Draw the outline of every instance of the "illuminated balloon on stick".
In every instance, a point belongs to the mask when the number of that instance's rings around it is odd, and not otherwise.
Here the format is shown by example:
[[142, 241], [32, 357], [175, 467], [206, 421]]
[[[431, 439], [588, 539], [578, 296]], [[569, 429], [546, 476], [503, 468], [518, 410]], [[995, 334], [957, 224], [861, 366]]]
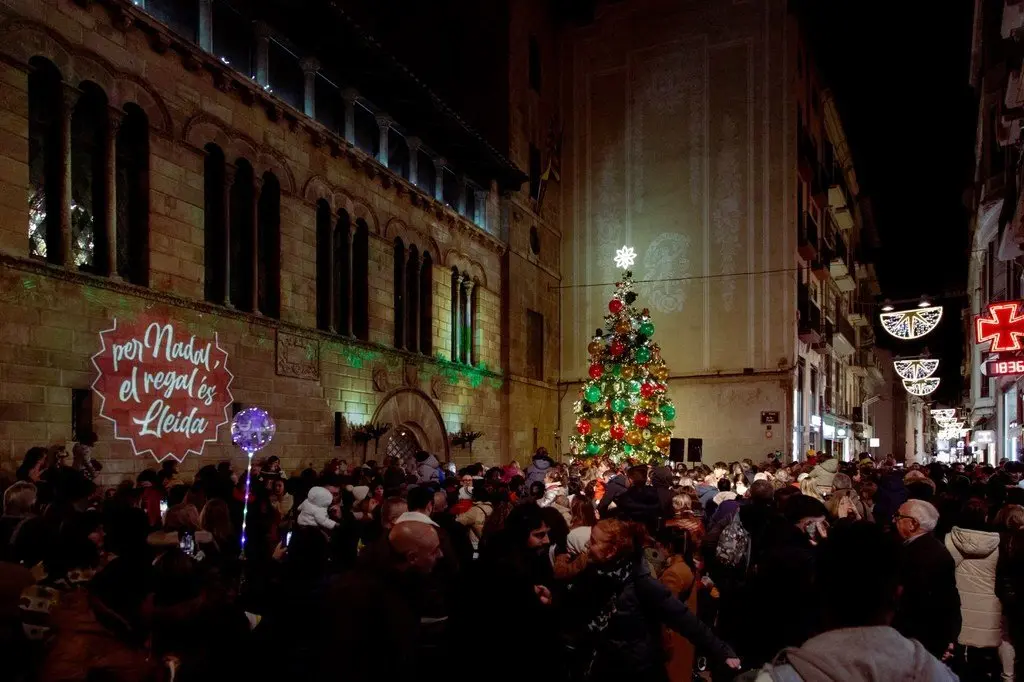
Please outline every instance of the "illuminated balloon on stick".
[[245, 557], [247, 518], [251, 484], [252, 459], [255, 453], [267, 446], [273, 438], [276, 431], [275, 423], [266, 411], [258, 407], [250, 407], [239, 412], [233, 419], [231, 428], [232, 442], [246, 454], [248, 459], [241, 531], [241, 558]]

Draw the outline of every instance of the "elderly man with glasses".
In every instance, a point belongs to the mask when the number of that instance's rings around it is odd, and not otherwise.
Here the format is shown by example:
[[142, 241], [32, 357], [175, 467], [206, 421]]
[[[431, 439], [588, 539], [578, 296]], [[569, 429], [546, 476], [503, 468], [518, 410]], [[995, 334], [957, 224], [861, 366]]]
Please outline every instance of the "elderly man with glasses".
[[901, 583], [902, 593], [893, 626], [905, 636], [919, 640], [930, 653], [941, 659], [948, 657], [961, 629], [960, 599], [955, 580], [954, 562], [949, 552], [933, 533], [939, 520], [938, 510], [930, 503], [919, 500], [909, 500], [900, 506], [893, 518], [894, 528], [903, 541], [901, 553]]

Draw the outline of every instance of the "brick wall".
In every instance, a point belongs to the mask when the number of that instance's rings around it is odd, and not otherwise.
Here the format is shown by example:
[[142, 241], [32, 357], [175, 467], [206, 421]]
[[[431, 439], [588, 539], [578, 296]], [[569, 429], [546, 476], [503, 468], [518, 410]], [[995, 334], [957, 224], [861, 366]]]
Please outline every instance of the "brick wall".
[[[433, 261], [433, 355], [450, 356], [450, 272], [453, 265], [472, 272], [480, 282], [476, 340], [480, 362], [501, 371], [502, 254], [505, 246], [334, 137], [331, 145], [309, 132], [317, 125], [260, 92], [248, 97], [243, 88], [216, 88], [209, 69], [185, 68], [180, 53], [155, 51], [138, 25], [121, 28], [98, 3], [83, 8], [67, 0], [11, 0], [4, 4], [0, 72], [0, 271], [0, 467], [13, 470], [28, 447], [71, 439], [71, 389], [88, 388], [95, 376], [88, 358], [99, 348], [98, 331], [108, 328], [110, 319], [158, 309], [176, 321], [216, 329], [230, 357], [235, 401], [266, 406], [278, 422], [277, 436], [265, 454], [278, 454], [287, 469], [336, 457], [361, 459], [363, 449], [348, 442], [334, 446], [334, 412], [341, 412], [349, 424], [376, 419], [408, 424], [429, 448], [462, 464], [473, 459], [496, 463], [508, 453], [503, 417], [504, 379], [445, 369], [428, 358], [393, 351], [392, 245], [396, 235], [430, 253]], [[150, 289], [143, 289], [29, 260], [27, 238], [27, 60], [36, 54], [56, 63], [68, 85], [91, 79], [105, 89], [113, 107], [135, 102], [146, 111], [150, 124]], [[281, 322], [241, 314], [201, 302], [204, 288], [204, 144], [217, 142], [229, 162], [245, 157], [259, 174], [273, 171], [281, 186]], [[316, 331], [316, 200], [321, 199], [367, 223], [370, 231], [370, 344], [358, 345], [369, 360], [348, 360], [338, 338]], [[94, 415], [94, 427], [100, 438], [95, 454], [106, 464], [103, 481], [110, 483], [153, 464], [152, 460], [133, 457], [127, 444], [113, 442], [110, 424]], [[318, 351], [314, 379], [279, 375], [276, 353], [282, 336], [303, 338]], [[224, 437], [185, 463], [185, 471], [237, 454]], [[447, 448], [444, 432], [464, 428], [484, 432], [471, 451]], [[496, 214], [493, 191], [488, 213]]]

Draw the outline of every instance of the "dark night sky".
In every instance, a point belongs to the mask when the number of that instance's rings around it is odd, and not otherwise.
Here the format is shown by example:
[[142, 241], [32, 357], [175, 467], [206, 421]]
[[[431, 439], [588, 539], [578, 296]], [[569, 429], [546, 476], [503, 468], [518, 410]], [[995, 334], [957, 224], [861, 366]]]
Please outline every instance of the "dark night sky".
[[[883, 295], [894, 300], [926, 295], [946, 306], [941, 327], [924, 339], [928, 352], [943, 360], [943, 384], [934, 397], [942, 402], [959, 403], [959, 371], [962, 354], [961, 310], [964, 305], [968, 256], [968, 213], [963, 204], [964, 192], [973, 178], [973, 150], [977, 112], [975, 95], [969, 84], [970, 45], [973, 7], [971, 0], [948, 0], [938, 3], [915, 0], [808, 0], [810, 37], [827, 85], [833, 89], [853, 153], [859, 185], [872, 200], [881, 247], [874, 257]], [[878, 340], [896, 354], [913, 355], [925, 348], [900, 342], [890, 343], [879, 329]]]

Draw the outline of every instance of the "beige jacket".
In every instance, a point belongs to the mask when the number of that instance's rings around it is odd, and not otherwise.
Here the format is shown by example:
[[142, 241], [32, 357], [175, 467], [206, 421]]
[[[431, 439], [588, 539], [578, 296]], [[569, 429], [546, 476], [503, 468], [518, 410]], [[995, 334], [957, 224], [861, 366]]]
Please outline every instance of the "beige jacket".
[[959, 640], [960, 644], [976, 647], [997, 647], [1001, 641], [1001, 605], [996, 593], [996, 570], [999, 552], [1000, 537], [998, 533], [972, 530], [954, 527], [946, 538], [946, 547], [955, 561], [955, 576], [961, 602], [962, 624]]

